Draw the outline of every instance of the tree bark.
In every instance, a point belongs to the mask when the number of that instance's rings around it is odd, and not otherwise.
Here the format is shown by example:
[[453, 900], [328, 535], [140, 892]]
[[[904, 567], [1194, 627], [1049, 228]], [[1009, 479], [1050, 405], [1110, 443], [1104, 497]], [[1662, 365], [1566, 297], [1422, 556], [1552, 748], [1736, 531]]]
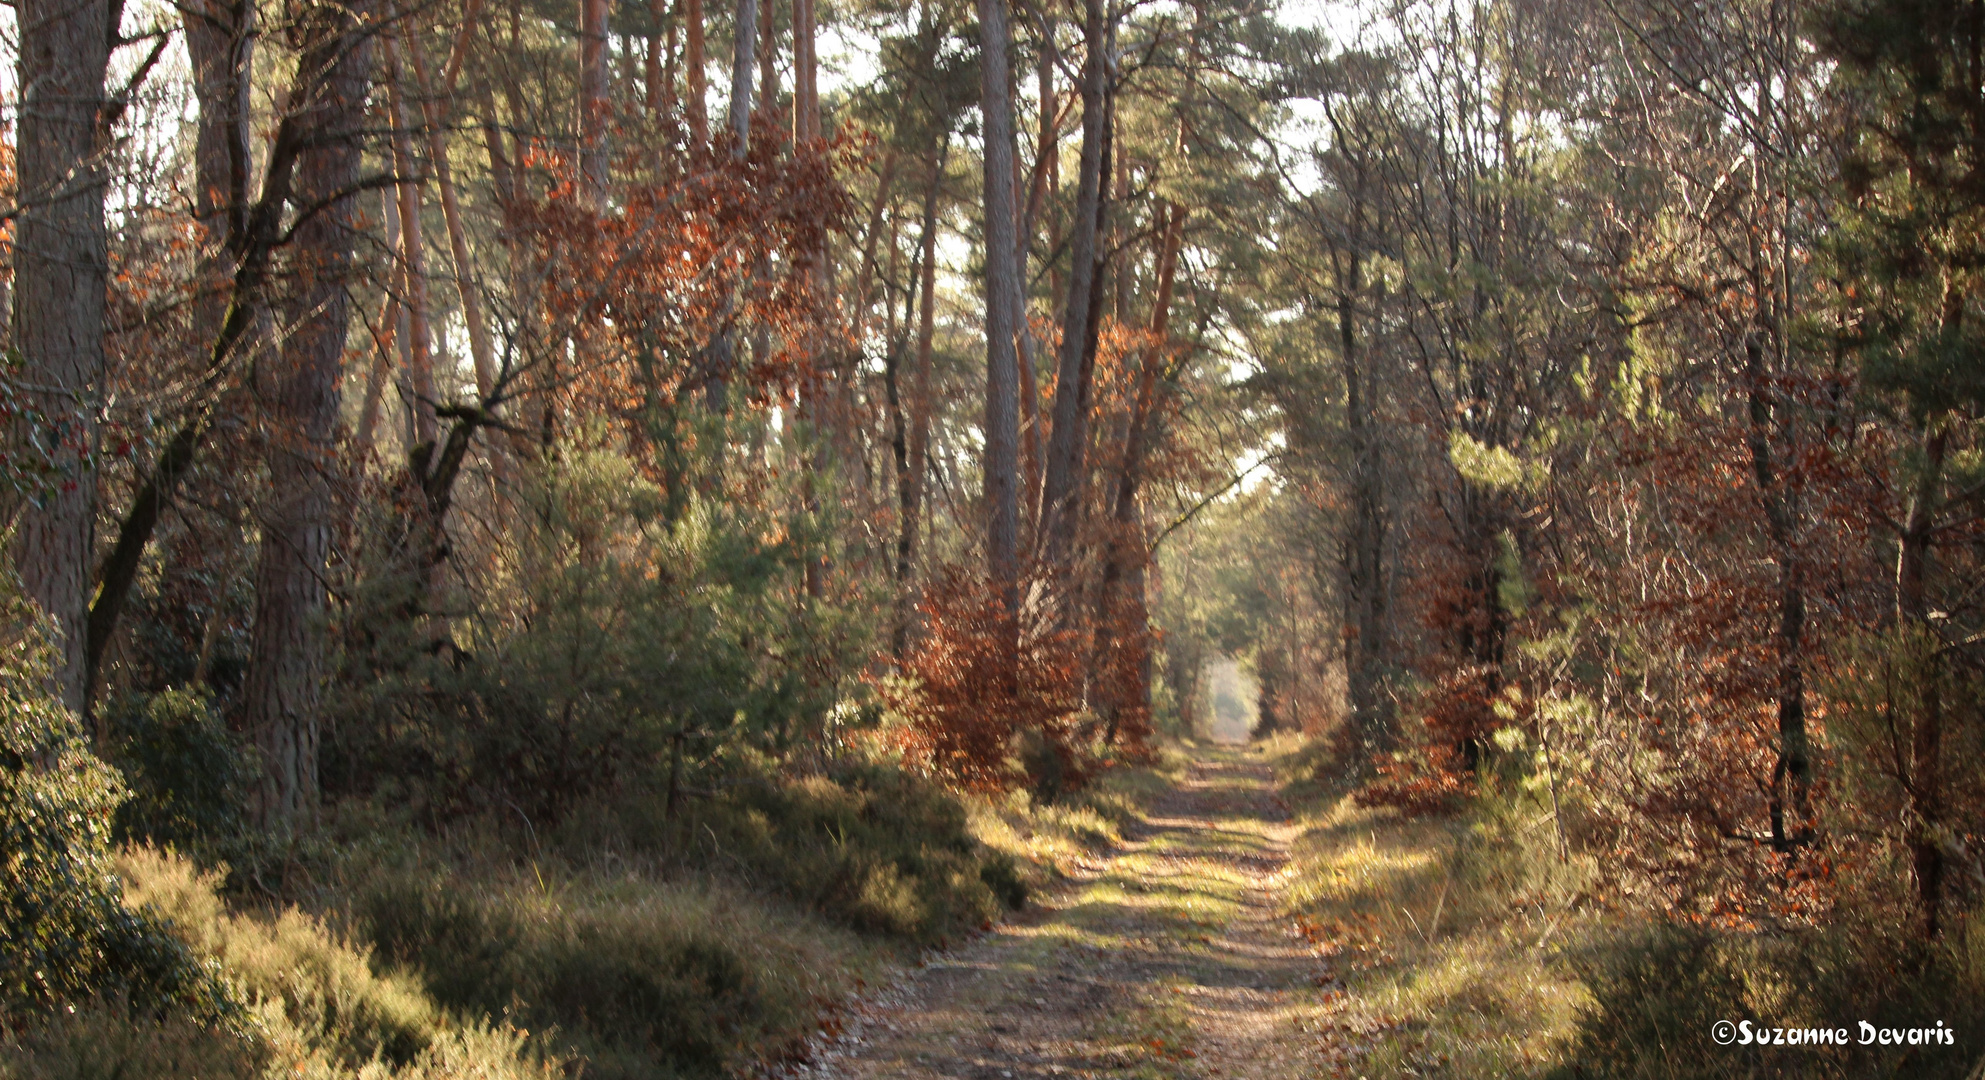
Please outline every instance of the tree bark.
[[732, 156], [740, 161], [747, 155], [752, 107], [752, 75], [757, 54], [756, 33], [758, 17], [757, 0], [737, 0], [731, 93], [728, 119], [730, 129], [736, 140], [732, 149]]
[[820, 138], [822, 133], [818, 93], [816, 43], [817, 34], [815, 0], [794, 0], [794, 29], [795, 127], [796, 143]]
[[1076, 526], [1078, 491], [1084, 451], [1089, 390], [1085, 369], [1094, 317], [1097, 240], [1101, 211], [1107, 117], [1107, 63], [1103, 0], [1085, 0], [1084, 35], [1086, 54], [1082, 88], [1083, 136], [1079, 181], [1071, 236], [1068, 293], [1063, 315], [1052, 423], [1046, 456], [1038, 524], [1044, 556], [1057, 565], [1068, 557]]
[[118, 31], [109, 0], [21, 0], [17, 8], [19, 121], [16, 161], [20, 215], [13, 247], [15, 280], [13, 344], [20, 352], [22, 385], [33, 388], [32, 404], [45, 412], [54, 431], [11, 433], [16, 441], [35, 435], [54, 444], [52, 489], [44, 499], [22, 504], [11, 554], [25, 590], [59, 628], [62, 643], [53, 680], [63, 702], [80, 713], [87, 693], [87, 630], [97, 477], [91, 463], [96, 441], [95, 404], [102, 394], [108, 256], [104, 212], [104, 175], [99, 153], [105, 141], [105, 79], [110, 43]]
[[986, 400], [984, 486], [988, 507], [987, 539], [990, 579], [1001, 589], [1009, 616], [1018, 610], [1018, 413], [1014, 313], [1018, 308], [1019, 283], [1014, 259], [1016, 228], [1013, 182], [1014, 132], [1009, 87], [1009, 33], [1005, 0], [977, 0], [980, 19], [986, 251], [987, 396]]
[[[894, 568], [897, 590], [895, 622], [892, 631], [892, 654], [900, 660], [907, 651], [914, 613], [913, 569], [919, 535], [929, 418], [929, 384], [934, 325], [933, 317], [938, 196], [950, 144], [947, 137], [945, 150], [934, 163], [925, 201], [920, 249], [919, 286], [920, 296], [915, 364], [907, 410], [897, 407], [898, 475], [899, 515]], [[893, 373], [889, 389], [892, 399], [896, 396]], [[910, 414], [906, 425], [901, 417], [904, 411]]]
[[687, 96], [691, 141], [690, 152], [693, 161], [706, 152], [709, 144], [708, 106], [707, 101], [704, 11], [702, 0], [686, 0], [686, 48], [685, 63], [687, 82]]
[[[1050, 183], [1057, 173], [1058, 143], [1057, 96], [1054, 89], [1053, 72], [1056, 57], [1053, 14], [1044, 8], [1038, 10], [1041, 41], [1037, 63], [1037, 89], [1041, 104], [1034, 166], [1031, 174], [1016, 256], [1019, 280], [1028, 281], [1028, 255]], [[1029, 512], [1037, 513], [1041, 503], [1043, 455], [1042, 451], [1043, 431], [1039, 408], [1037, 345], [1028, 325], [1023, 294], [1021, 311], [1016, 315], [1019, 332], [1020, 386], [1019, 393], [1022, 405], [1024, 486], [1021, 503]]]
[[1374, 421], [1372, 396], [1377, 384], [1363, 356], [1356, 321], [1357, 298], [1362, 291], [1362, 251], [1350, 251], [1336, 301], [1341, 373], [1346, 389], [1346, 426], [1353, 458], [1350, 527], [1344, 550], [1344, 600], [1349, 638], [1344, 642], [1348, 697], [1355, 728], [1364, 750], [1373, 754], [1391, 747], [1391, 722], [1382, 697], [1387, 615], [1384, 551], [1387, 532], [1378, 431]]
[[[669, 0], [647, 0], [647, 13], [655, 22], [655, 27], [647, 35], [647, 60], [641, 70], [641, 101], [651, 117], [660, 111], [669, 96], [669, 83], [675, 79], [675, 24], [669, 20]], [[667, 23], [668, 49], [663, 48], [663, 27]]]
[[[370, 367], [359, 419], [354, 433], [352, 459], [361, 466], [369, 461], [373, 451], [383, 399], [384, 388], [391, 371], [394, 352], [401, 340], [397, 327], [404, 317], [399, 298], [403, 286], [396, 259], [387, 274], [386, 298], [382, 308], [380, 327], [376, 334], [374, 363]], [[381, 201], [388, 250], [397, 250], [399, 242], [398, 212], [394, 192], [382, 190]]]
[[[1945, 721], [1943, 652], [1929, 597], [1929, 579], [1934, 563], [1933, 541], [1949, 447], [1951, 421], [1941, 414], [1925, 418], [1919, 438], [1922, 461], [1898, 548], [1896, 620], [1922, 650], [1923, 670], [1915, 672], [1919, 699], [1911, 737], [1910, 772], [1906, 785], [1913, 820], [1910, 841], [1920, 932], [1927, 941], [1941, 935], [1945, 868], [1943, 836], [1946, 812], [1942, 781], [1942, 755]], [[1961, 273], [1950, 271], [1946, 286], [1939, 329], [1946, 340], [1955, 340], [1963, 328], [1966, 297]]]
[[1915, 633], [1922, 652], [1924, 669], [1914, 673], [1919, 689], [1911, 740], [1910, 773], [1906, 787], [1913, 819], [1910, 840], [1920, 931], [1925, 939], [1936, 938], [1942, 930], [1941, 908], [1945, 870], [1942, 840], [1944, 810], [1941, 786], [1941, 756], [1944, 717], [1942, 656], [1928, 600], [1927, 583], [1933, 557], [1931, 547], [1948, 444], [1949, 426], [1937, 417], [1926, 423], [1921, 442], [1923, 461], [1900, 544], [1897, 578], [1898, 615], [1904, 627]]
[[[1159, 211], [1161, 223], [1156, 294], [1150, 324], [1153, 345], [1145, 357], [1125, 439], [1125, 446], [1112, 502], [1112, 530], [1107, 542], [1098, 607], [1098, 654], [1120, 644], [1114, 633], [1118, 622], [1143, 623], [1145, 618], [1144, 573], [1148, 555], [1138, 496], [1148, 456], [1161, 382], [1168, 381], [1170, 375], [1162, 370], [1170, 364], [1169, 317], [1175, 290], [1177, 264], [1186, 211], [1161, 202]], [[1122, 688], [1106, 688], [1106, 699], [1100, 703], [1106, 720], [1105, 743], [1116, 741], [1121, 713], [1127, 704], [1149, 708], [1148, 650], [1139, 684], [1133, 691], [1140, 699], [1130, 703], [1117, 696]]]
[[1793, 512], [1782, 488], [1769, 443], [1774, 403], [1768, 385], [1760, 329], [1745, 337], [1745, 374], [1748, 385], [1749, 427], [1747, 445], [1779, 572], [1777, 724], [1778, 748], [1769, 799], [1773, 847], [1788, 852], [1806, 837], [1795, 832], [1795, 825], [1807, 819], [1811, 768], [1804, 708], [1804, 638], [1806, 619], [1804, 587], [1794, 543]]
[[872, 302], [877, 243], [881, 235], [884, 216], [888, 209], [899, 160], [898, 151], [892, 146], [886, 151], [879, 171], [876, 200], [872, 208], [864, 237], [862, 260], [856, 278], [853, 306], [853, 313], [855, 337], [859, 340], [866, 329]]
[[759, 74], [759, 87], [757, 98], [761, 110], [776, 107], [780, 92], [777, 68], [777, 31], [776, 18], [777, 0], [758, 0], [757, 62]]
[[[230, 303], [225, 275], [242, 248], [249, 209], [247, 186], [250, 163], [247, 122], [254, 11], [252, 5], [214, 3], [185, 15], [185, 28], [200, 116], [195, 145], [195, 217], [204, 233], [191, 306], [191, 328], [196, 342], [212, 342], [221, 336]], [[204, 403], [167, 445], [121, 526], [117, 543], [95, 573], [99, 587], [89, 609], [86, 643], [84, 703], [94, 699], [112, 635], [147, 541], [179, 475], [189, 468], [204, 427]]]
[[597, 211], [604, 208], [608, 179], [609, 62], [608, 27], [610, 0], [580, 0], [579, 41], [578, 108], [580, 187], [587, 205]]
[[411, 384], [415, 445], [432, 448], [439, 436], [435, 410], [439, 400], [433, 374], [426, 273], [417, 162], [408, 135], [409, 125], [400, 90], [399, 62], [393, 36], [384, 36], [389, 70], [388, 98], [392, 130], [392, 151], [398, 182], [401, 246], [400, 254], [405, 286], [403, 301], [409, 320], [406, 340], [411, 359], [407, 372]]
[[255, 388], [272, 420], [267, 459], [271, 484], [263, 511], [253, 642], [241, 705], [265, 765], [258, 808], [266, 824], [294, 827], [314, 814], [318, 789], [317, 762], [321, 697], [323, 577], [330, 536], [331, 481], [339, 406], [339, 378], [345, 343], [352, 240], [352, 187], [358, 178], [361, 154], [358, 142], [370, 77], [369, 4], [316, 8], [300, 64], [298, 86], [311, 89], [288, 102], [306, 136], [295, 167], [298, 203], [327, 207], [297, 224], [291, 257], [293, 289], [282, 305], [288, 331], [277, 356], [258, 375]]
[[193, 87], [200, 112], [195, 147], [195, 217], [203, 229], [207, 253], [203, 254], [191, 313], [195, 341], [212, 342], [225, 318], [227, 301], [224, 275], [230, 240], [242, 231], [248, 207], [248, 182], [251, 163], [248, 126], [255, 8], [245, 0], [210, 0], [185, 12], [185, 43], [193, 71]]

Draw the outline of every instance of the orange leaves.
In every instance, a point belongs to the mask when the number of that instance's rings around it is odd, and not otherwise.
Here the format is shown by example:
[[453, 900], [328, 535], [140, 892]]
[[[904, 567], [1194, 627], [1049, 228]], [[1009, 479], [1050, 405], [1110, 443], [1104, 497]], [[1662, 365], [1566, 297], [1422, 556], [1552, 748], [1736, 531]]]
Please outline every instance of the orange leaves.
[[[964, 787], [985, 791], [1009, 790], [1026, 783], [1048, 794], [1077, 787], [1107, 760], [1143, 757], [1151, 729], [1148, 703], [1139, 691], [1148, 674], [1150, 639], [1140, 606], [1124, 604], [1100, 626], [1092, 626], [1047, 579], [1036, 578], [1024, 588], [1019, 614], [1010, 617], [998, 590], [986, 580], [952, 566], [930, 586], [918, 608], [924, 617], [924, 632], [902, 665], [909, 682], [885, 684], [882, 691], [892, 708], [909, 720], [902, 744], [910, 759]], [[1083, 700], [1087, 665], [1089, 701]]]
[[[1081, 654], [1075, 633], [1052, 626], [1041, 604], [1024, 604], [1018, 617], [1009, 615], [996, 587], [953, 566], [931, 586], [919, 608], [925, 619], [925, 633], [903, 665], [917, 686], [885, 690], [892, 706], [911, 720], [904, 748], [925, 766], [967, 788], [990, 791], [1011, 789], [1031, 772], [1060, 769], [1064, 784], [1078, 776], [1075, 734], [1081, 711]], [[1038, 740], [1032, 765], [1021, 761], [1031, 737]]]
[[[853, 202], [838, 178], [857, 151], [847, 139], [811, 143], [781, 154], [776, 139], [757, 140], [745, 158], [714, 157], [701, 172], [618, 189], [609, 207], [596, 210], [568, 183], [555, 186], [545, 198], [517, 209], [519, 232], [534, 247], [543, 288], [546, 341], [577, 333], [582, 370], [567, 383], [578, 404], [619, 411], [643, 401], [668, 400], [711, 379], [722, 379], [755, 396], [790, 382], [816, 358], [845, 345], [835, 304], [822, 285], [819, 267], [830, 234], [846, 226]], [[718, 343], [741, 327], [769, 331], [763, 353], [721, 348]]]

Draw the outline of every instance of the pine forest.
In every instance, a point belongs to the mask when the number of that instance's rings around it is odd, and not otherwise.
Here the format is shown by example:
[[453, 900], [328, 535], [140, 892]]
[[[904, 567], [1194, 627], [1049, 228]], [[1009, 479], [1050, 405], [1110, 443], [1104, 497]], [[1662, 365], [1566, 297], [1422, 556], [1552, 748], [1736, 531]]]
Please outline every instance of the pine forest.
[[1985, 0], [9, 0], [0, 16], [0, 718], [0, 1080], [784, 1080], [1985, 1078]]

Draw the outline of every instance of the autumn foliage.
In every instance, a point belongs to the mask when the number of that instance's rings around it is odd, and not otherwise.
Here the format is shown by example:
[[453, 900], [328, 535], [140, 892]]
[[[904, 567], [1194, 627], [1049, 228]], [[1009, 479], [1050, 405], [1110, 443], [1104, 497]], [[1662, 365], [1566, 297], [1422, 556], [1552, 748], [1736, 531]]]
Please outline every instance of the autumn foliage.
[[[983, 577], [951, 566], [928, 587], [918, 607], [924, 622], [917, 642], [903, 662], [901, 678], [883, 682], [882, 691], [890, 706], [908, 721], [898, 737], [905, 755], [918, 765], [975, 791], [1003, 791], [1025, 786], [1046, 799], [1081, 786], [1093, 773], [1114, 761], [1135, 760], [1148, 753], [1149, 711], [1131, 691], [1144, 668], [1150, 637], [1142, 624], [1116, 623], [1103, 638], [1087, 703], [1084, 699], [1085, 660], [1096, 641], [1096, 628], [1058, 619], [1056, 598], [1048, 580], [1037, 576], [1023, 597], [1018, 616], [1010, 615], [1001, 591]], [[1113, 724], [1102, 716], [1106, 702], [1124, 702]]]

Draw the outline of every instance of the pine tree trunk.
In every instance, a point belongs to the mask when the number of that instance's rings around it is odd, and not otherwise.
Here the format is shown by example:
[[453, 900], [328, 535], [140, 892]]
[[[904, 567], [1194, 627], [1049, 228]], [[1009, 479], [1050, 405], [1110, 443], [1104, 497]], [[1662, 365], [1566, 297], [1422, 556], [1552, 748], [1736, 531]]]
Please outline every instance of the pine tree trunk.
[[1920, 932], [1925, 939], [1937, 937], [1942, 930], [1942, 902], [1945, 862], [1940, 834], [1944, 816], [1941, 758], [1944, 725], [1943, 664], [1928, 601], [1927, 582], [1932, 560], [1931, 543], [1948, 445], [1948, 424], [1932, 419], [1921, 438], [1922, 464], [1901, 539], [1897, 576], [1898, 614], [1905, 627], [1919, 639], [1923, 654], [1923, 669], [1913, 673], [1919, 685], [1917, 715], [1913, 718], [1908, 789], [1912, 822], [1910, 841]]
[[[195, 145], [195, 219], [204, 231], [190, 306], [193, 341], [208, 345], [222, 338], [234, 283], [228, 280], [247, 228], [249, 155], [247, 123], [254, 13], [253, 5], [212, 3], [184, 17], [199, 116]], [[117, 622], [155, 524], [205, 432], [205, 405], [196, 405], [195, 413], [163, 447], [120, 526], [116, 543], [97, 568], [98, 586], [87, 617], [84, 704], [94, 699]]]
[[[445, 226], [448, 232], [456, 286], [469, 336], [472, 361], [480, 400], [488, 400], [496, 388], [494, 348], [481, 308], [481, 297], [474, 280], [474, 265], [447, 154], [447, 115], [454, 92], [452, 73], [446, 71], [438, 95], [431, 81], [417, 33], [404, 33], [401, 38], [412, 67], [423, 108], [424, 129], [429, 152], [429, 162], [441, 199]], [[454, 53], [463, 53], [471, 27], [464, 25]]]
[[90, 462], [96, 439], [95, 404], [103, 391], [107, 248], [100, 130], [109, 42], [116, 30], [107, 0], [21, 0], [17, 8], [19, 119], [16, 165], [20, 214], [13, 246], [15, 281], [13, 343], [22, 358], [21, 384], [36, 389], [32, 403], [46, 412], [61, 442], [52, 462], [58, 470], [47, 498], [21, 505], [11, 553], [26, 592], [56, 624], [63, 638], [54, 682], [64, 702], [79, 712], [86, 704], [87, 628], [97, 479]]
[[[433, 376], [431, 339], [418, 168], [408, 134], [409, 122], [400, 91], [399, 65], [394, 41], [389, 34], [384, 39], [389, 66], [388, 101], [392, 124], [392, 151], [395, 171], [401, 179], [398, 186], [401, 244], [400, 253], [405, 285], [403, 300], [409, 323], [405, 339], [410, 361], [406, 372], [411, 385], [414, 426], [413, 450], [425, 447], [431, 452], [438, 438], [437, 391]], [[424, 475], [427, 463], [424, 459], [413, 463], [417, 472]]]
[[899, 516], [895, 563], [897, 610], [892, 635], [892, 654], [900, 659], [906, 654], [914, 616], [914, 562], [918, 545], [929, 426], [929, 385], [934, 326], [933, 319], [938, 195], [948, 151], [948, 139], [946, 150], [933, 165], [931, 181], [926, 194], [920, 250], [918, 325], [915, 362], [907, 408], [909, 415], [904, 449], [899, 461]]
[[[1159, 207], [1160, 235], [1156, 289], [1150, 326], [1154, 347], [1146, 354], [1124, 440], [1124, 451], [1111, 504], [1112, 529], [1106, 543], [1101, 585], [1098, 591], [1097, 648], [1091, 663], [1092, 673], [1107, 652], [1124, 644], [1115, 634], [1120, 623], [1142, 627], [1145, 621], [1144, 570], [1148, 558], [1139, 495], [1153, 435], [1158, 393], [1170, 360], [1169, 319], [1185, 216], [1184, 209], [1161, 203]], [[1099, 706], [1106, 719], [1105, 743], [1115, 742], [1123, 709], [1132, 706], [1149, 710], [1149, 655], [1147, 649], [1136, 688], [1106, 686]], [[1121, 695], [1127, 688], [1136, 700], [1127, 700]]]
[[581, 191], [588, 205], [596, 210], [603, 208], [608, 181], [609, 60], [608, 31], [610, 0], [580, 0], [578, 99], [579, 156]]
[[1064, 310], [1051, 431], [1049, 435], [1038, 524], [1043, 552], [1049, 562], [1058, 564], [1068, 557], [1075, 533], [1090, 390], [1085, 373], [1091, 353], [1089, 343], [1096, 314], [1097, 241], [1102, 204], [1106, 134], [1109, 121], [1106, 101], [1107, 81], [1104, 0], [1085, 0], [1084, 34], [1086, 57], [1081, 93], [1083, 104], [1083, 138], [1077, 196], [1069, 247], [1070, 259], [1067, 299]]
[[820, 138], [822, 133], [818, 91], [816, 44], [817, 27], [815, 0], [794, 0], [795, 141], [802, 142]]
[[[403, 287], [401, 277], [396, 268], [388, 270], [386, 286], [387, 296], [383, 304], [379, 327], [375, 337], [375, 358], [369, 370], [359, 418], [353, 438], [352, 459], [362, 467], [371, 457], [375, 444], [385, 385], [392, 369], [395, 351], [402, 339], [397, 329], [404, 316], [399, 299]], [[399, 242], [398, 212], [393, 191], [381, 189], [382, 216], [385, 223], [387, 250], [396, 250]]]
[[289, 256], [292, 290], [281, 305], [287, 330], [278, 353], [258, 373], [258, 393], [270, 412], [269, 489], [262, 516], [252, 652], [242, 696], [243, 716], [255, 736], [265, 769], [258, 808], [266, 824], [296, 826], [314, 814], [318, 791], [319, 706], [321, 702], [323, 578], [330, 537], [331, 481], [335, 469], [340, 370], [345, 346], [353, 224], [352, 186], [358, 181], [361, 155], [356, 135], [362, 126], [370, 77], [370, 7], [364, 3], [321, 9], [299, 64], [298, 87], [310, 89], [291, 100], [306, 134], [296, 167], [296, 203], [307, 206], [328, 201], [328, 208], [298, 225]]
[[1019, 283], [1014, 258], [1016, 227], [1013, 184], [1014, 132], [1009, 88], [1010, 42], [1005, 0], [977, 0], [980, 17], [985, 220], [987, 372], [984, 485], [988, 508], [987, 540], [990, 577], [1003, 592], [1009, 614], [1018, 613], [1018, 397], [1014, 313], [1018, 308]]
[[1794, 546], [1794, 522], [1771, 449], [1769, 431], [1775, 404], [1767, 382], [1761, 329], [1748, 335], [1745, 344], [1749, 415], [1748, 448], [1779, 572], [1777, 647], [1779, 668], [1777, 693], [1778, 751], [1768, 798], [1773, 847], [1788, 852], [1800, 841], [1795, 828], [1807, 818], [1811, 768], [1804, 710], [1804, 640], [1806, 621], [1804, 582]]
[[1384, 578], [1384, 550], [1387, 530], [1380, 453], [1372, 396], [1377, 386], [1357, 333], [1356, 308], [1362, 288], [1362, 252], [1354, 250], [1348, 256], [1337, 299], [1340, 366], [1346, 389], [1346, 421], [1353, 458], [1350, 526], [1344, 549], [1344, 601], [1350, 637], [1345, 643], [1347, 691], [1354, 726], [1364, 750], [1371, 754], [1391, 747], [1391, 722], [1383, 696], [1383, 666], [1386, 649], [1386, 584]]
[[[1945, 663], [1929, 597], [1929, 579], [1934, 559], [1932, 546], [1949, 448], [1951, 422], [1940, 415], [1926, 420], [1919, 438], [1921, 464], [1899, 545], [1896, 594], [1898, 622], [1923, 650], [1923, 668], [1914, 673], [1919, 686], [1917, 714], [1913, 719], [1907, 789], [1912, 820], [1910, 840], [1920, 934], [1927, 940], [1941, 935], [1945, 866], [1942, 834], [1946, 815], [1942, 762], [1945, 721]], [[1947, 338], [1955, 339], [1962, 329], [1966, 301], [1960, 273], [1950, 272], [1940, 327]]]
[[251, 164], [248, 124], [253, 46], [254, 6], [244, 1], [209, 0], [196, 11], [188, 11], [184, 19], [185, 37], [200, 114], [195, 145], [195, 218], [203, 228], [205, 245], [192, 313], [194, 341], [211, 342], [219, 333], [227, 305], [225, 241], [240, 233], [248, 207], [248, 183]]
[[758, 17], [757, 0], [737, 0], [731, 91], [728, 117], [729, 127], [736, 140], [732, 150], [733, 157], [742, 160], [747, 154], [753, 104], [752, 79], [757, 53], [757, 29]]
[[704, 13], [702, 0], [686, 0], [686, 45], [685, 64], [687, 80], [687, 95], [691, 142], [691, 157], [694, 161], [707, 151], [709, 140], [708, 108], [707, 99]]

